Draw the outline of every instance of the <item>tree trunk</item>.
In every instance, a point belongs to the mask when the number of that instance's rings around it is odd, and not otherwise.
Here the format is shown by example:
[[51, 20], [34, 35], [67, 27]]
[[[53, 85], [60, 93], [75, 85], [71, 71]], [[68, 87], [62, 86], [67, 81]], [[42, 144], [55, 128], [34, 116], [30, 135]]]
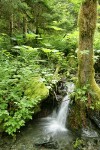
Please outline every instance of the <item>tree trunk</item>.
[[100, 89], [98, 85], [96, 83], [94, 78], [95, 74], [94, 67], [94, 62], [93, 58], [94, 58], [93, 48], [93, 44], [94, 34], [96, 26], [97, 12], [97, 0], [85, 0], [82, 4], [80, 9], [79, 18], [79, 42], [78, 59], [78, 82], [80, 87], [83, 87], [84, 85], [89, 84], [90, 86], [90, 88], [95, 95], [95, 99], [96, 99], [100, 100]]
[[27, 27], [27, 21], [26, 17], [23, 17], [23, 39], [25, 40], [26, 39]]
[[36, 32], [35, 35], [36, 33], [35, 41], [36, 46], [38, 44], [38, 40], [39, 30], [38, 24], [37, 22], [36, 28]]
[[10, 25], [9, 29], [10, 27], [9, 32], [9, 36], [12, 37], [13, 33], [13, 26], [14, 28], [13, 21], [13, 14], [11, 14], [10, 19]]

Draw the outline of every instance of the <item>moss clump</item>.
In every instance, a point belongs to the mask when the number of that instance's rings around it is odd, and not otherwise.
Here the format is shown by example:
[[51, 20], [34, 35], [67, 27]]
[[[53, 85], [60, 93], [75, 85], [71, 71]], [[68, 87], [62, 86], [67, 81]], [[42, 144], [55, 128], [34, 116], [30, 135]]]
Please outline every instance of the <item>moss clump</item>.
[[35, 78], [31, 78], [27, 86], [26, 87], [25, 94], [31, 102], [32, 101], [33, 101], [33, 105], [35, 106], [41, 101], [46, 98], [49, 94], [49, 90], [48, 89], [42, 81], [40, 77], [33, 77]]
[[81, 102], [77, 102], [72, 106], [71, 111], [69, 117], [69, 123], [70, 127], [74, 130], [81, 129], [81, 128], [86, 126], [86, 113], [84, 104]]
[[91, 88], [93, 92], [96, 96], [96, 97], [98, 100], [99, 102], [100, 100], [100, 88], [98, 84], [97, 86], [97, 84], [94, 79], [93, 79], [91, 83]]

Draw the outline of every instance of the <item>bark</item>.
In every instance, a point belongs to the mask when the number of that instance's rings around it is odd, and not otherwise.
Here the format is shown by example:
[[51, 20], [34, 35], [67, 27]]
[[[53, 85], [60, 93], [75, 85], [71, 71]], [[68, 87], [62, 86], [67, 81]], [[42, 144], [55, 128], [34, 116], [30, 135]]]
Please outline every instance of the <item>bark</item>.
[[100, 100], [100, 89], [98, 85], [96, 84], [94, 76], [95, 76], [94, 66], [94, 62], [93, 57], [94, 57], [93, 48], [93, 42], [96, 25], [97, 15], [97, 0], [85, 0], [82, 4], [80, 9], [79, 18], [79, 42], [78, 59], [78, 82], [80, 87], [81, 87], [87, 84], [90, 84], [90, 88], [95, 95], [95, 98], [99, 100]]
[[13, 14], [11, 14], [10, 19], [10, 25], [9, 34], [11, 38], [13, 34], [14, 23], [13, 22]]
[[26, 17], [23, 17], [23, 39], [25, 40], [26, 39], [27, 27], [27, 21]]
[[35, 35], [36, 33], [35, 44], [38, 44], [38, 39], [39, 31], [38, 24], [37, 22], [36, 28], [36, 32]]

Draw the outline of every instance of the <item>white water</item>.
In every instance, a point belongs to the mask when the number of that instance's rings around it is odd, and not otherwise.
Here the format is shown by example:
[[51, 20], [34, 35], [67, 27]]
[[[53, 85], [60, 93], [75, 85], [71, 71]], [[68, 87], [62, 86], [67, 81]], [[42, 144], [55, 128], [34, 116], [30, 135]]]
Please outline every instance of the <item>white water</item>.
[[68, 108], [69, 104], [70, 100], [69, 101], [69, 96], [67, 96], [69, 95], [65, 96], [60, 107], [58, 114], [56, 119], [59, 124], [60, 125], [64, 128], [65, 128], [66, 120], [67, 122]]
[[52, 116], [47, 118], [46, 131], [52, 132], [63, 131], [67, 131], [66, 125], [67, 121], [68, 113], [68, 108], [70, 101], [70, 96], [69, 96], [72, 91], [73, 93], [74, 88], [74, 84], [72, 83], [68, 83], [67, 86], [68, 87], [67, 94], [63, 99], [58, 111], [55, 110], [52, 115]]

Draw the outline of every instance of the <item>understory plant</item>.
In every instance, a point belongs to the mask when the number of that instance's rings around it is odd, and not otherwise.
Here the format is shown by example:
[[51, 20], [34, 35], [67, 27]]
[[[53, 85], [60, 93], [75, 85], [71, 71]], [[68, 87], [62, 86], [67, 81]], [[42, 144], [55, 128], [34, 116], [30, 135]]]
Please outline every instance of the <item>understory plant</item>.
[[[0, 52], [0, 132], [5, 132], [12, 136], [19, 130], [21, 126], [24, 126], [27, 120], [32, 119], [33, 114], [39, 111], [40, 111], [40, 109], [39, 105], [43, 99], [47, 97], [49, 93], [49, 89], [53, 90], [53, 88], [59, 80], [60, 78], [58, 74], [59, 70], [59, 64], [61, 68], [61, 63], [63, 54], [53, 49], [39, 48], [33, 48], [29, 46], [21, 45], [23, 46], [14, 46], [10, 51], [3, 49]], [[44, 55], [45, 57], [43, 58], [40, 56]]]

